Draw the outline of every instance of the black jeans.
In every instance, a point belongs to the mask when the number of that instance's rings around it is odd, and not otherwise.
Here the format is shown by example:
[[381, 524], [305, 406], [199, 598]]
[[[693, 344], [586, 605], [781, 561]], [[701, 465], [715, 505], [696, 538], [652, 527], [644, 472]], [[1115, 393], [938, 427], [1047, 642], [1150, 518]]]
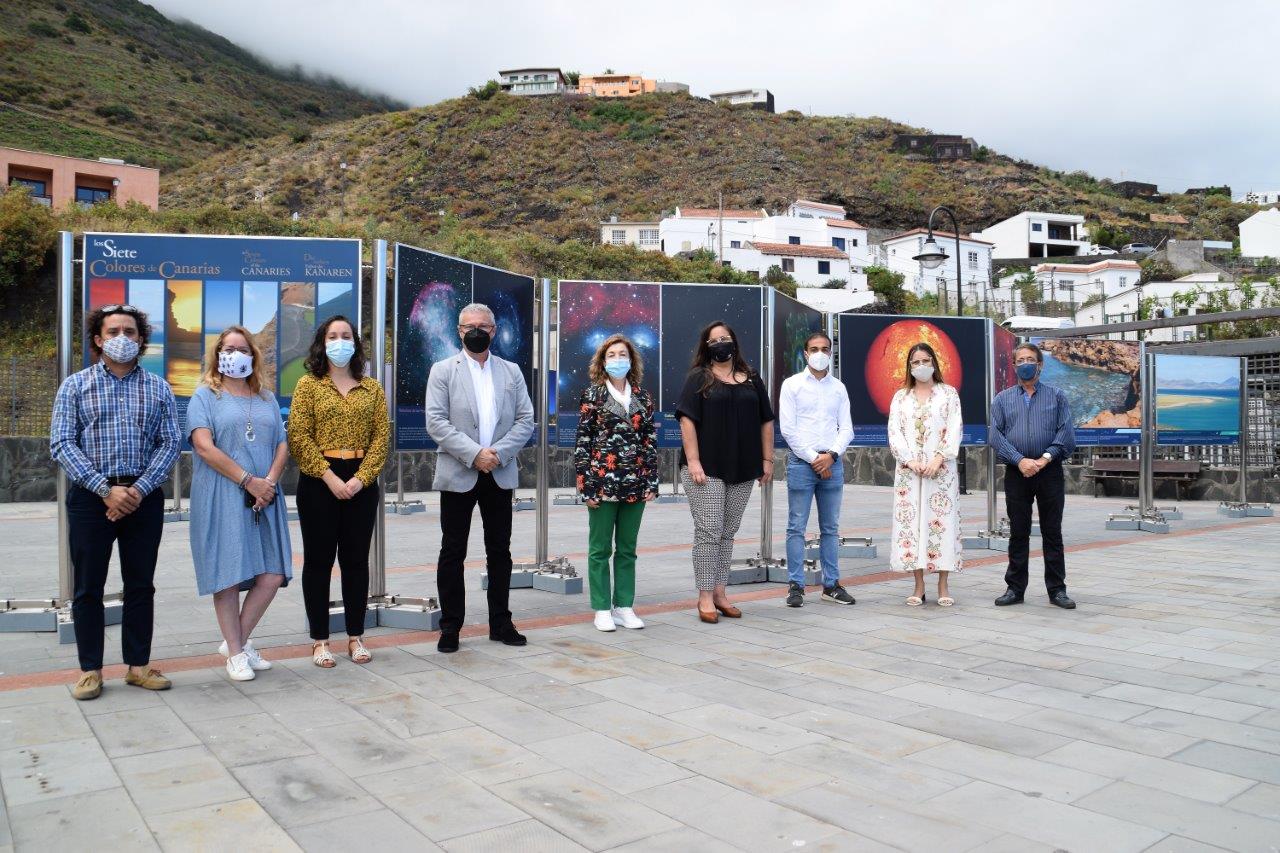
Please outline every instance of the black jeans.
[[[304, 551], [302, 578], [304, 602], [312, 640], [329, 639], [330, 584], [335, 555], [340, 568], [342, 596], [346, 630], [349, 636], [361, 636], [364, 632], [369, 590], [369, 551], [377, 514], [382, 508], [377, 485], [365, 487], [353, 499], [337, 500], [322, 479], [300, 474], [297, 488], [296, 499]], [[345, 482], [355, 475], [361, 460], [335, 460], [329, 460], [331, 470]]]
[[1061, 525], [1065, 500], [1065, 488], [1063, 468], [1060, 461], [1053, 461], [1032, 477], [1024, 477], [1015, 464], [1006, 466], [1004, 485], [1006, 508], [1011, 527], [1008, 568], [1005, 577], [1006, 585], [1020, 594], [1025, 592], [1028, 582], [1029, 541], [1032, 519], [1032, 501], [1036, 504], [1040, 524], [1045, 572], [1045, 583], [1049, 595], [1066, 588], [1066, 569]]
[[163, 494], [159, 488], [150, 492], [134, 512], [115, 522], [107, 520], [105, 503], [96, 494], [74, 485], [69, 488], [66, 500], [69, 525], [69, 549], [74, 575], [72, 611], [80, 667], [83, 671], [100, 670], [103, 665], [104, 633], [104, 592], [113, 546], [118, 543], [123, 586], [122, 653], [124, 662], [132, 667], [149, 664], [153, 632], [154, 592], [153, 580], [163, 525]]
[[488, 578], [487, 593], [490, 631], [501, 630], [512, 623], [509, 608], [509, 591], [512, 563], [510, 544], [512, 521], [512, 490], [499, 488], [491, 473], [480, 473], [476, 485], [468, 492], [441, 491], [441, 521], [442, 541], [437, 567], [438, 592], [442, 610], [440, 626], [443, 633], [459, 632], [465, 620], [465, 589], [463, 577], [463, 564], [466, 557], [473, 511], [478, 503], [483, 526]]

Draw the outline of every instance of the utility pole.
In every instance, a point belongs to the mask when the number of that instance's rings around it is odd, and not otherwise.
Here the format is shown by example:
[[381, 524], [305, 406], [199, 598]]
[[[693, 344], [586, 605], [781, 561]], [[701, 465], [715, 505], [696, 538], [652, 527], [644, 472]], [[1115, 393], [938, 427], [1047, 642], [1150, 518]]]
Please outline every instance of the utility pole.
[[717, 259], [719, 263], [723, 264], [723, 234], [724, 228], [723, 224], [724, 218], [723, 193], [719, 191], [718, 196], [718, 252]]

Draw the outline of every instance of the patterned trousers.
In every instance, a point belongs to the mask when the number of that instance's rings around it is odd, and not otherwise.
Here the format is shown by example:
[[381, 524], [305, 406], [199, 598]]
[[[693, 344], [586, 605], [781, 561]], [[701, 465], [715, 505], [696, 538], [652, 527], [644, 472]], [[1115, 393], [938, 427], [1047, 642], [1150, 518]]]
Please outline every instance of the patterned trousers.
[[681, 468], [681, 481], [688, 498], [694, 525], [694, 541], [692, 557], [697, 589], [701, 591], [713, 591], [716, 587], [728, 585], [734, 540], [750, 497], [753, 481], [729, 484], [717, 478], [707, 477], [705, 483], [700, 485], [694, 483], [687, 466]]

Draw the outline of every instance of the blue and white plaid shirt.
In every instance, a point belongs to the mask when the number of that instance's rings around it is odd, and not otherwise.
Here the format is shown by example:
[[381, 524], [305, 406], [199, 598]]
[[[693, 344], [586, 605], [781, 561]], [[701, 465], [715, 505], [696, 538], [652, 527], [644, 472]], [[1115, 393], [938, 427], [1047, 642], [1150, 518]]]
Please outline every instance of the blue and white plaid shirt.
[[167, 479], [181, 449], [174, 396], [167, 381], [137, 366], [123, 378], [117, 378], [101, 361], [68, 377], [59, 388], [54, 404], [50, 434], [50, 453], [76, 485], [98, 494], [108, 477], [137, 476], [134, 486], [144, 497]]

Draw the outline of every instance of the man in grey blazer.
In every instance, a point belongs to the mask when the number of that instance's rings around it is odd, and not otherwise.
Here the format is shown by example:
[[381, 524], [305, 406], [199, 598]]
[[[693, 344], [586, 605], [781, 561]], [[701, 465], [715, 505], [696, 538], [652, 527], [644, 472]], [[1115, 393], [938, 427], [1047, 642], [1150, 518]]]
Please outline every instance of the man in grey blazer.
[[487, 561], [490, 640], [523, 647], [527, 639], [515, 629], [509, 608], [509, 588], [512, 565], [510, 546], [513, 507], [511, 494], [518, 484], [517, 454], [533, 433], [534, 410], [519, 366], [493, 355], [489, 350], [497, 324], [489, 307], [475, 302], [461, 309], [458, 330], [464, 351], [432, 365], [426, 389], [425, 410], [426, 430], [439, 447], [433, 487], [441, 492], [441, 547], [437, 567], [437, 582], [442, 611], [438, 650], [451, 653], [459, 649], [459, 632], [465, 619], [465, 592], [463, 569], [474, 508], [479, 504]]

